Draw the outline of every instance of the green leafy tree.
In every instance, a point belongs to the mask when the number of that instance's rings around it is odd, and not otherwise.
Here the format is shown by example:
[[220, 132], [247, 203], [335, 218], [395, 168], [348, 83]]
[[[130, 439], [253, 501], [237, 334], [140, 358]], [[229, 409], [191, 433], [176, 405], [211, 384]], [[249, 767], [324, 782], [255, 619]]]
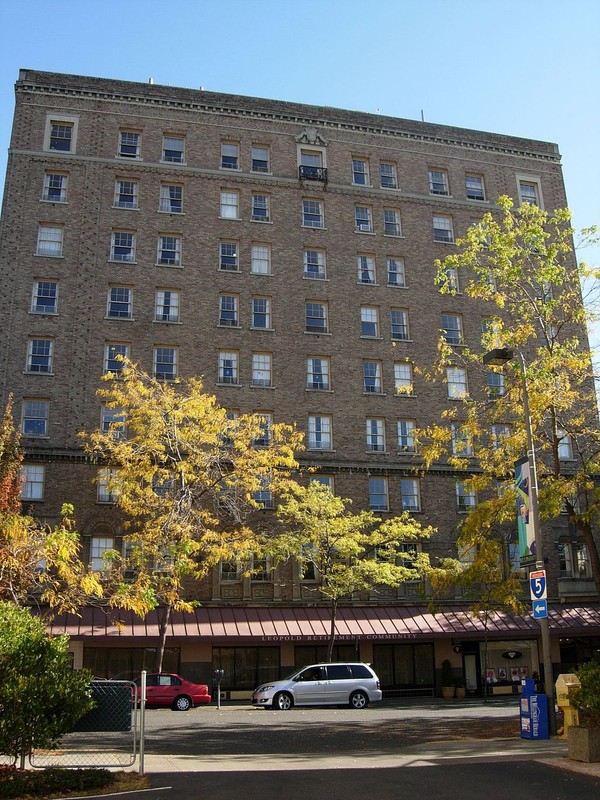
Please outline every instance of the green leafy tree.
[[43, 622], [32, 615], [29, 609], [20, 608], [11, 603], [0, 602], [0, 719], [0, 752], [15, 760], [24, 758], [34, 748], [52, 748], [60, 736], [72, 729], [75, 722], [93, 706], [89, 689], [91, 674], [84, 670], [72, 670], [67, 637], [51, 637], [46, 634]]
[[246, 562], [266, 548], [271, 534], [265, 527], [248, 523], [250, 515], [261, 507], [266, 493], [277, 493], [285, 487], [296, 467], [295, 450], [301, 446], [301, 436], [286, 424], [265, 425], [265, 419], [255, 415], [230, 416], [204, 388], [199, 378], [173, 382], [156, 380], [125, 359], [119, 376], [105, 375], [106, 387], [98, 391], [106, 405], [116, 411], [109, 431], [98, 430], [85, 437], [88, 450], [111, 470], [106, 484], [126, 518], [126, 556], [114, 551], [106, 556], [105, 591], [111, 606], [130, 609], [143, 616], [156, 607], [161, 607], [161, 642], [155, 667], [160, 671], [171, 610], [191, 610], [193, 603], [186, 598], [185, 578], [205, 576], [220, 560]]
[[405, 581], [417, 579], [425, 573], [428, 563], [428, 556], [419, 551], [419, 542], [431, 535], [432, 529], [423, 527], [406, 513], [384, 521], [368, 510], [352, 514], [349, 508], [351, 500], [335, 496], [327, 486], [313, 480], [305, 486], [298, 484], [292, 485], [276, 513], [286, 530], [278, 540], [279, 548], [297, 560], [304, 575], [310, 569], [319, 581], [318, 592], [329, 600], [331, 610], [328, 660], [332, 659], [336, 627], [336, 615], [340, 601], [354, 593], [371, 589], [379, 585], [396, 586]]
[[20, 444], [20, 434], [14, 425], [12, 413], [12, 397], [10, 397], [5, 408], [0, 425], [0, 514], [20, 511], [21, 482], [20, 469], [23, 456]]

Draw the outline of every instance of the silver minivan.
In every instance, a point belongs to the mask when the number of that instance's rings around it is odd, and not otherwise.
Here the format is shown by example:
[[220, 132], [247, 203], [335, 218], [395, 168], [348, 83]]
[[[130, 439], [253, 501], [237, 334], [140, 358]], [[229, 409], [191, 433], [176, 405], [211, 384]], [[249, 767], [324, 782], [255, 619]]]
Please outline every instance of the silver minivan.
[[296, 705], [348, 705], [352, 708], [363, 709], [371, 702], [380, 701], [382, 697], [379, 679], [369, 664], [340, 662], [316, 664], [305, 667], [283, 680], [269, 682], [257, 687], [252, 696], [252, 706], [287, 710]]

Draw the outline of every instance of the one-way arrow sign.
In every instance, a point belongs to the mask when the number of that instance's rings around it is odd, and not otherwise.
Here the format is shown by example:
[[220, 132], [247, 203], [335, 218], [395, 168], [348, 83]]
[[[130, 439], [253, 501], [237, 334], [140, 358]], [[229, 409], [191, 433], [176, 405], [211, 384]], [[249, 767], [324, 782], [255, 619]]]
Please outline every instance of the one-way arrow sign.
[[546, 618], [548, 616], [547, 607], [547, 600], [537, 600], [533, 602], [533, 617], [536, 619]]

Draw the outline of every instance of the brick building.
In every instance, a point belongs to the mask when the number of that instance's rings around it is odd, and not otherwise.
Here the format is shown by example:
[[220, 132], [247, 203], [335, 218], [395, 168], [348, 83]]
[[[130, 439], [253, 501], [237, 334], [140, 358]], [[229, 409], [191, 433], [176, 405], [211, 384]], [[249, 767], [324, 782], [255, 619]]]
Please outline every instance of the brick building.
[[[456, 368], [445, 383], [428, 384], [415, 368], [433, 362], [441, 328], [455, 332], [460, 341], [479, 342], [485, 310], [460, 295], [440, 295], [434, 284], [434, 259], [445, 257], [455, 240], [501, 193], [552, 208], [567, 205], [558, 149], [555, 144], [356, 112], [132, 82], [23, 70], [16, 85], [16, 106], [2, 214], [0, 262], [5, 290], [0, 301], [4, 323], [0, 335], [0, 400], [13, 392], [27, 452], [24, 497], [40, 517], [54, 522], [64, 500], [74, 501], [86, 556], [94, 563], [107, 547], [120, 547], [121, 524], [105, 488], [92, 482], [97, 470], [84, 456], [77, 433], [111, 421], [96, 396], [103, 370], [118, 369], [117, 353], [128, 354], [144, 369], [166, 379], [199, 375], [225, 407], [297, 424], [306, 434], [307, 450], [300, 456], [341, 494], [385, 514], [407, 509], [440, 531], [429, 546], [432, 559], [455, 554], [456, 526], [475, 499], [462, 491], [459, 477], [443, 464], [419, 478], [411, 430], [434, 421], [474, 378]], [[167, 666], [205, 680], [215, 666], [225, 666], [231, 690], [246, 690], [262, 679], [323, 656], [327, 619], [315, 587], [287, 565], [251, 578], [222, 569], [197, 590], [203, 605], [192, 618], [173, 620]], [[443, 657], [465, 671], [473, 691], [481, 686], [483, 627], [466, 617], [459, 599], [436, 618], [425, 611], [421, 584], [414, 582], [350, 605], [342, 611], [338, 656], [373, 661], [390, 691], [430, 691]], [[554, 666], [575, 661], [600, 646], [600, 615], [590, 574], [565, 575], [565, 549], [579, 546], [566, 538], [561, 551], [550, 545], [553, 652]], [[76, 661], [106, 675], [139, 669], [158, 632], [151, 616], [115, 629], [99, 610], [87, 609], [82, 619], [57, 620], [56, 627], [71, 632]], [[500, 654], [518, 645], [521, 668], [538, 669], [537, 626], [527, 618], [502, 618], [490, 633], [500, 683], [514, 683]], [[567, 525], [559, 522], [548, 538], [558, 542]]]

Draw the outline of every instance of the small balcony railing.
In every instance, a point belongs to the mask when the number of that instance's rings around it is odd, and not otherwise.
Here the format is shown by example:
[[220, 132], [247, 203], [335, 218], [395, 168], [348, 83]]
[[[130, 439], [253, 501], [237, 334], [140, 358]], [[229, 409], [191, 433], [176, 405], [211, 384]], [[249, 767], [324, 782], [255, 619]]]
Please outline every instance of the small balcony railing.
[[313, 166], [299, 165], [299, 176], [300, 180], [310, 180], [314, 181], [327, 182], [327, 168]]

